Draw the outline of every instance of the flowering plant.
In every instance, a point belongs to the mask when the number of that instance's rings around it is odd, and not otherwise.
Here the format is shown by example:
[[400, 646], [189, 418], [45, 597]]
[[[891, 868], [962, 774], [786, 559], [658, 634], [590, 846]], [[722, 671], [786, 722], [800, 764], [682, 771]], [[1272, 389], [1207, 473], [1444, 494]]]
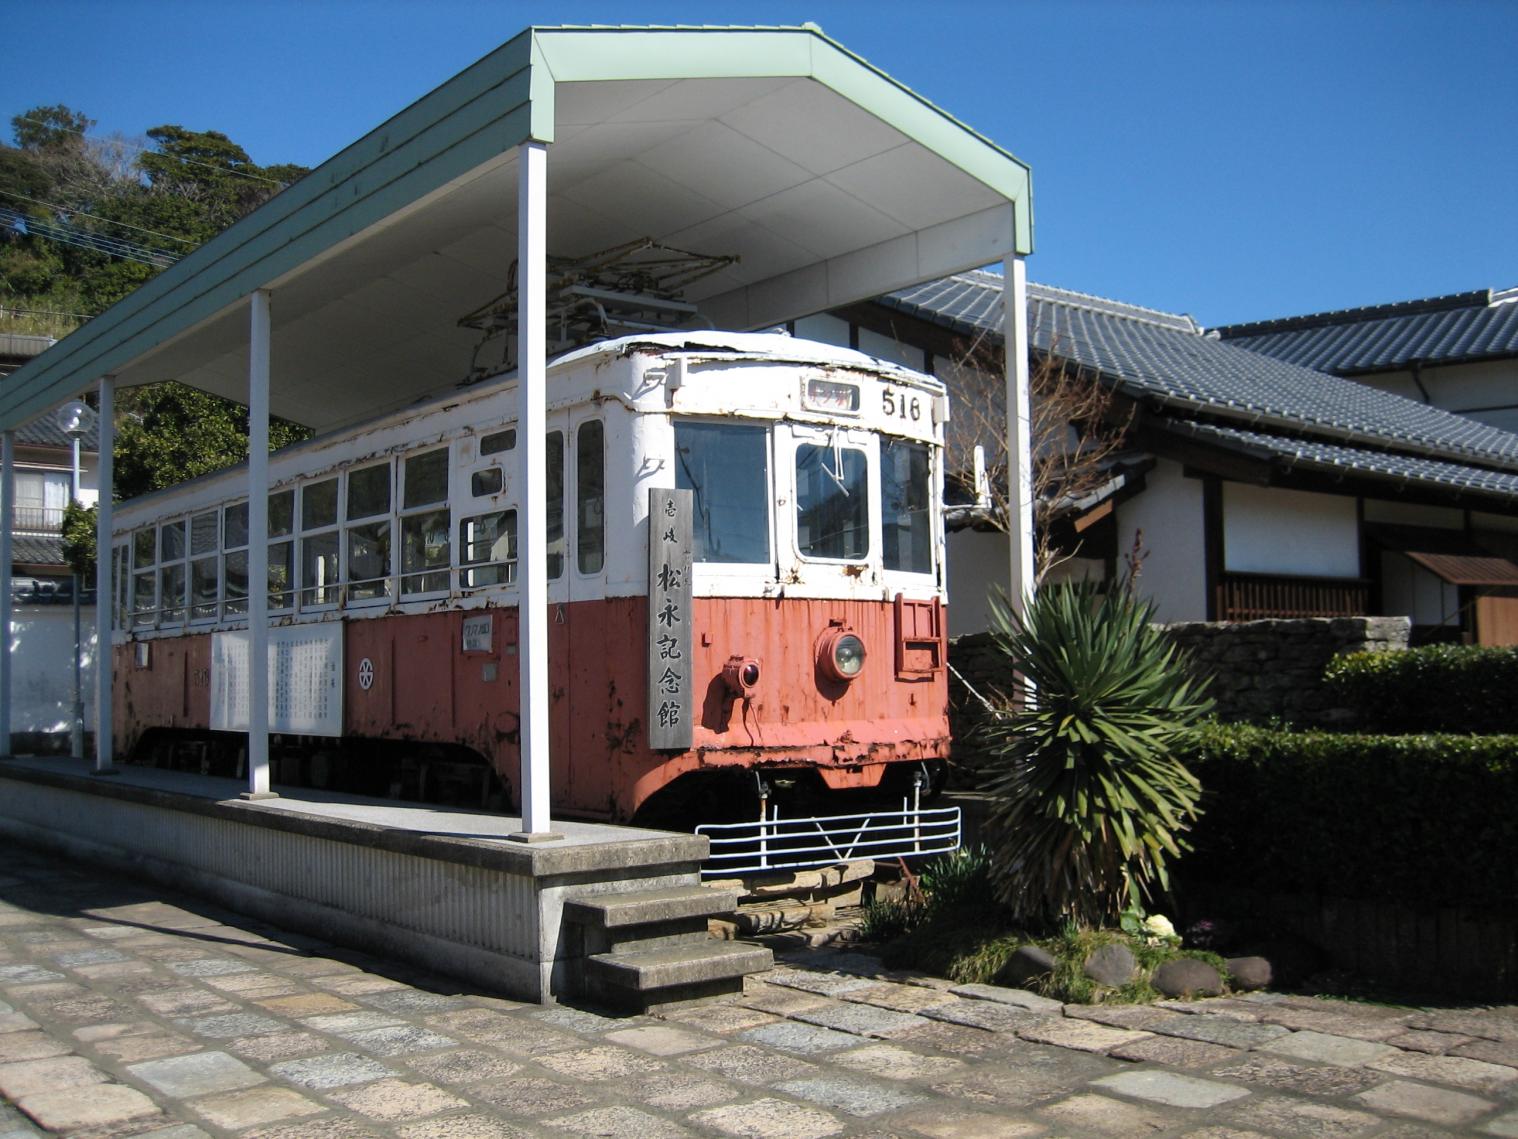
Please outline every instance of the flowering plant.
[[1165, 943], [1179, 944], [1180, 940], [1171, 921], [1164, 915], [1155, 914], [1145, 918], [1141, 924], [1141, 928], [1146, 937], [1147, 944], [1158, 945]]

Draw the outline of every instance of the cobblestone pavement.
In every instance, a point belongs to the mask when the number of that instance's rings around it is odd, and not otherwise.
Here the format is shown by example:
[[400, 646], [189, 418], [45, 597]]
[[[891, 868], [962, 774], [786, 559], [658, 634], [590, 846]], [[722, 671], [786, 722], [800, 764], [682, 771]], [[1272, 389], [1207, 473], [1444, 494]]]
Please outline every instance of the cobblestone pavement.
[[60, 1131], [79, 1138], [240, 1136], [244, 1139], [487, 1139], [560, 1136], [986, 1139], [990, 1137], [1167, 1134], [1202, 1139], [1261, 1136], [1518, 1136], [1518, 1008], [1421, 1012], [1269, 995], [1164, 1006], [1066, 1009], [1022, 992], [884, 974], [872, 958], [842, 953], [798, 956], [751, 983], [743, 998], [656, 1017], [610, 1017], [571, 1007], [540, 1008], [461, 991], [449, 983], [276, 930], [187, 898], [27, 851], [6, 851], [0, 881], [0, 1139]]

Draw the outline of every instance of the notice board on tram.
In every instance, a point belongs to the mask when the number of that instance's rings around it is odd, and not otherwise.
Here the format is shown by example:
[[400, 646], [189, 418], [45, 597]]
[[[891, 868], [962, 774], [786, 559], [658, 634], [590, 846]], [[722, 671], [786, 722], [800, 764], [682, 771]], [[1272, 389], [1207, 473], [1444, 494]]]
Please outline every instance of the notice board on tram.
[[[283, 626], [268, 630], [268, 719], [270, 732], [311, 735], [340, 736], [343, 724], [342, 707], [343, 645], [342, 624], [335, 623]], [[211, 729], [246, 732], [249, 724], [249, 633], [239, 631], [213, 634], [211, 669]]]

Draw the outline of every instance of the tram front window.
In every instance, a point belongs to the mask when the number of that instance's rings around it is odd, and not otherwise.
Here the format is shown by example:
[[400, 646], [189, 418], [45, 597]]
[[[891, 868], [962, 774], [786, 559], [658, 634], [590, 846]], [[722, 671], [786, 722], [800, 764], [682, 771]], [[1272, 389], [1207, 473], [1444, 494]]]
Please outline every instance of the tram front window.
[[869, 534], [867, 460], [864, 452], [851, 448], [800, 444], [796, 451], [796, 485], [797, 542], [801, 555], [812, 558], [858, 561], [868, 556]]
[[925, 445], [901, 440], [881, 439], [882, 475], [881, 527], [884, 545], [883, 561], [885, 570], [913, 573], [931, 573], [933, 568], [932, 556], [931, 495], [928, 449]]
[[769, 523], [770, 481], [768, 467], [767, 430], [761, 427], [711, 423], [677, 423], [675, 429], [676, 465], [676, 487], [693, 491], [693, 558], [699, 562], [734, 563], [766, 563], [770, 562]]

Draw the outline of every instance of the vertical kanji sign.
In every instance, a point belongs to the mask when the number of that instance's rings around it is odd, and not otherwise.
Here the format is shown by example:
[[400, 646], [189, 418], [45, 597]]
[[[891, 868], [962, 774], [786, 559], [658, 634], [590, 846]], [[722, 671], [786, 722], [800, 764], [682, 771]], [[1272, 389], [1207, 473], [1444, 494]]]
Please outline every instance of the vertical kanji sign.
[[651, 748], [684, 750], [692, 747], [694, 706], [691, 669], [692, 541], [692, 494], [691, 490], [651, 489], [649, 509], [649, 739]]

